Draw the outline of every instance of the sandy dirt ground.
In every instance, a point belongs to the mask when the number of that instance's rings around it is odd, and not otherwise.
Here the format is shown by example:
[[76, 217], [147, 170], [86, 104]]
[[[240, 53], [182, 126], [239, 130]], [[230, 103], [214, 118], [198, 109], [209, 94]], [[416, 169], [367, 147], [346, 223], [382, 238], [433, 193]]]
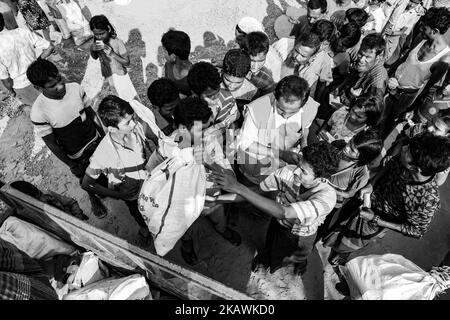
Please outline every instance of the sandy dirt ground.
[[[133, 0], [129, 6], [117, 6], [114, 2], [104, 3], [100, 0], [80, 0], [80, 4], [92, 15], [103, 13], [110, 18], [120, 37], [126, 43], [131, 59], [130, 76], [142, 100], [147, 104], [146, 87], [161, 74], [161, 68], [164, 62], [161, 53], [160, 36], [171, 27], [186, 31], [192, 37], [192, 61], [221, 59], [233, 41], [235, 24], [242, 17], [250, 15], [262, 21], [272, 41], [276, 40], [273, 31], [274, 20], [281, 14], [288, 4], [298, 5], [295, 0], [286, 1], [270, 0], [175, 0], [167, 1], [145, 0]], [[337, 281], [336, 276], [325, 262], [328, 251], [318, 244], [310, 259], [307, 273], [302, 277], [294, 277], [282, 269], [273, 274], [267, 274], [263, 271], [251, 273], [251, 262], [258, 249], [263, 246], [269, 219], [252, 214], [249, 206], [243, 205], [234, 209], [230, 214], [235, 229], [239, 231], [243, 239], [242, 244], [238, 247], [233, 246], [216, 233], [207, 219], [201, 217], [194, 225], [195, 245], [200, 261], [193, 269], [259, 299], [344, 299], [334, 288]], [[2, 88], [0, 94], [0, 177], [2, 181], [26, 180], [45, 190], [50, 190], [76, 198], [89, 218], [89, 223], [136, 244], [145, 247], [137, 235], [137, 226], [122, 202], [110, 198], [105, 201], [110, 213], [101, 221], [91, 214], [87, 195], [70, 172], [45, 146], [42, 141], [34, 135], [28, 108], [19, 108], [20, 103], [6, 96]], [[408, 239], [398, 234], [389, 233], [370, 248], [358, 254], [384, 253], [390, 252], [402, 254], [426, 270], [440, 262], [450, 248], [449, 182], [442, 189], [442, 208], [435, 218], [427, 235], [421, 240]], [[76, 48], [71, 41], [65, 41], [63, 46], [56, 49], [60, 58], [56, 63], [68, 81], [74, 81], [82, 84], [96, 108], [100, 99], [111, 91], [103, 83], [98, 62], [90, 59], [87, 50], [89, 43]], [[180, 255], [179, 244], [165, 257], [170, 260], [187, 267]]]

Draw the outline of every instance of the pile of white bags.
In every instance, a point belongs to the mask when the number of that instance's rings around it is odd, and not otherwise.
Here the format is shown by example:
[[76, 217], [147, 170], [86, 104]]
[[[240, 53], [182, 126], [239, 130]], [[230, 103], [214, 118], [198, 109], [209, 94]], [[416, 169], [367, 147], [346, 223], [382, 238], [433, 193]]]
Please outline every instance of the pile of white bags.
[[84, 252], [79, 266], [71, 266], [71, 269], [66, 271], [71, 274], [66, 282], [70, 289], [79, 289], [86, 286], [109, 277], [109, 270], [96, 255], [92, 252]]
[[65, 285], [61, 288], [56, 288], [58, 295], [61, 300], [132, 300], [147, 299], [151, 298], [149, 287], [144, 277], [137, 274], [122, 278], [114, 277], [110, 277], [110, 272], [104, 263], [92, 252], [85, 252], [79, 265], [72, 265], [67, 268], [67, 271], [70, 275], [67, 280]]
[[158, 144], [160, 153], [166, 160], [152, 170], [150, 174], [144, 182], [139, 197], [139, 209], [154, 239], [154, 244], [157, 254], [163, 256], [171, 250], [192, 224], [200, 215], [204, 207], [206, 187], [206, 173], [204, 165], [195, 163], [192, 148], [179, 149], [175, 142], [163, 134], [156, 124], [152, 111], [135, 100], [130, 103], [137, 115], [148, 124], [153, 132], [159, 139]]
[[74, 291], [64, 296], [62, 300], [134, 300], [151, 299], [151, 295], [149, 287], [144, 277], [140, 275], [137, 274], [122, 278], [110, 278], [99, 281], [84, 287], [84, 288]]
[[0, 228], [0, 238], [11, 243], [34, 259], [48, 259], [56, 255], [72, 255], [76, 250], [76, 248], [53, 235], [48, 233], [44, 230], [37, 226], [10, 215], [3, 223]]
[[425, 271], [409, 260], [400, 255], [394, 254], [387, 254], [383, 255], [373, 255], [357, 257], [349, 261], [345, 266], [341, 266], [340, 270], [346, 280], [350, 290], [350, 295], [353, 300], [431, 300], [450, 287], [450, 267], [433, 268], [429, 273]]

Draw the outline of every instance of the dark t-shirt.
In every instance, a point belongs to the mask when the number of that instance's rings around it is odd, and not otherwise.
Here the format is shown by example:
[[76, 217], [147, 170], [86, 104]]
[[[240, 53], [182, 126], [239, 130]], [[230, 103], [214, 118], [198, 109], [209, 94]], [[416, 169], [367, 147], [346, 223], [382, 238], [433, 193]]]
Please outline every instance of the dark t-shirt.
[[306, 15], [302, 16], [297, 20], [300, 21], [296, 24], [294, 26], [291, 32], [290, 36], [294, 36], [297, 39], [300, 35], [305, 33], [309, 33], [311, 28], [308, 20]]
[[176, 79], [174, 74], [173, 71], [174, 66], [173, 63], [166, 62], [165, 67], [164, 65], [165, 71], [165, 77], [170, 79], [174, 81], [175, 84], [183, 95], [187, 96], [191, 96], [191, 91], [189, 85], [188, 86], [187, 76], [180, 79]]

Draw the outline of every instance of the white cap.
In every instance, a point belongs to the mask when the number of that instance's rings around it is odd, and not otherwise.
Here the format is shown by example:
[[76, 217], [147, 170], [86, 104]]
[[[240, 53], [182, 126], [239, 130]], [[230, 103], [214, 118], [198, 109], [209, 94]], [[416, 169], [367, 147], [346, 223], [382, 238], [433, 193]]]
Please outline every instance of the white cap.
[[237, 24], [242, 31], [248, 34], [249, 33], [258, 31], [263, 32], [265, 32], [262, 23], [260, 22], [256, 19], [252, 17], [244, 17]]

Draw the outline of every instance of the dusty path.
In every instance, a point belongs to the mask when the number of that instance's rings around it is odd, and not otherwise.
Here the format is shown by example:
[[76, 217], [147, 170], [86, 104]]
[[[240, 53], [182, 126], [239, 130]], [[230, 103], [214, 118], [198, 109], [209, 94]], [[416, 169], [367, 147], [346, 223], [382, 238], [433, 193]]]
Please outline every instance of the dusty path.
[[[160, 74], [163, 63], [160, 52], [160, 36], [171, 27], [182, 29], [190, 35], [192, 43], [192, 60], [197, 61], [203, 59], [221, 59], [234, 36], [234, 26], [241, 17], [251, 15], [263, 22], [270, 37], [274, 40], [272, 27], [274, 20], [288, 4], [296, 1], [254, 0], [244, 1], [238, 0], [173, 0], [169, 1], [143, 0], [133, 0], [129, 6], [119, 7], [112, 2], [104, 3], [100, 0], [80, 0], [80, 4], [87, 5], [92, 15], [103, 13], [110, 18], [117, 30], [119, 36], [126, 44], [131, 56], [130, 76], [142, 99], [146, 102], [146, 88]], [[232, 213], [239, 216], [236, 228], [241, 234], [244, 242], [238, 247], [234, 247], [218, 235], [206, 219], [200, 217], [195, 226], [195, 241], [201, 262], [194, 269], [257, 298], [286, 299], [324, 299], [324, 280], [323, 267], [316, 249], [310, 260], [307, 274], [302, 278], [293, 278], [281, 271], [269, 276], [260, 273], [254, 274], [250, 273], [251, 261], [257, 249], [263, 245], [268, 220], [253, 215], [244, 207]], [[17, 113], [17, 105], [9, 99], [1, 101], [5, 96], [0, 93], [0, 179], [7, 182], [23, 179], [33, 183], [42, 188], [72, 196], [78, 200], [82, 209], [89, 215], [91, 224], [126, 239], [131, 242], [136, 242], [137, 228], [133, 219], [129, 217], [126, 207], [119, 201], [110, 199], [106, 201], [110, 214], [100, 221], [91, 214], [86, 193], [81, 190], [77, 181], [66, 167], [50, 153], [41, 140], [34, 136], [27, 109]], [[449, 233], [450, 220], [449, 183], [442, 188], [443, 207], [433, 222], [430, 232], [421, 240], [407, 239], [400, 235], [391, 233], [366, 252], [396, 252], [404, 255], [426, 269], [440, 262], [450, 246]], [[96, 102], [108, 92], [103, 92], [98, 96], [99, 91], [104, 88], [98, 63], [94, 62], [83, 48], [75, 48], [70, 42], [57, 51], [64, 59], [56, 64], [69, 81], [79, 82]], [[166, 257], [171, 260], [184, 265], [177, 245]], [[332, 280], [326, 273], [326, 297], [334, 294]]]

